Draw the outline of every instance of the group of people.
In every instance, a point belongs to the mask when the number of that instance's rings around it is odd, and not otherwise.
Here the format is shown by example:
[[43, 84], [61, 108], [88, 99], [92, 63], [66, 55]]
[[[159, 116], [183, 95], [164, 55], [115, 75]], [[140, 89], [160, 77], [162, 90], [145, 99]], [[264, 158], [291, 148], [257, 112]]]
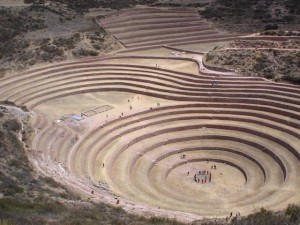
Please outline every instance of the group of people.
[[[211, 182], [212, 178], [212, 176], [211, 172], [204, 170], [200, 171], [198, 173], [194, 174], [194, 182], [199, 183], [203, 183], [201, 184]], [[217, 170], [215, 169], [217, 169], [216, 165], [211, 165], [211, 169]], [[182, 155], [181, 158], [185, 158], [185, 155]], [[189, 172], [187, 172], [188, 177], [189, 176]]]
[[212, 174], [208, 171], [202, 170], [204, 171], [199, 171], [198, 173], [194, 174], [194, 181], [197, 183], [202, 183], [202, 184], [204, 183], [211, 182], [212, 176]]

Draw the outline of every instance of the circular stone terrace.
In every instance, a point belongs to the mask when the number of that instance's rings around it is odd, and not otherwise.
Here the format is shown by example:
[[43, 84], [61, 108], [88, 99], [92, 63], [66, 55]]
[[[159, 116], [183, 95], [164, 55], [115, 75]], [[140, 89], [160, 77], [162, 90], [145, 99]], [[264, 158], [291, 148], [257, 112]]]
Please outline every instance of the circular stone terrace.
[[[226, 217], [232, 212], [247, 214], [261, 207], [277, 210], [282, 209], [291, 203], [300, 203], [299, 187], [300, 157], [300, 86], [272, 82], [256, 77], [246, 77], [230, 72], [218, 72], [205, 68], [202, 64], [202, 54], [198, 52], [189, 52], [167, 47], [154, 47], [152, 48], [119, 52], [112, 56], [98, 57], [35, 68], [19, 74], [1, 79], [0, 88], [0, 99], [12, 101], [20, 105], [26, 105], [33, 113], [36, 135], [28, 153], [32, 162], [42, 172], [70, 186], [96, 201], [101, 201], [118, 204], [128, 211], [150, 213], [188, 220], [193, 220], [205, 217]], [[108, 19], [105, 24], [113, 24]]]

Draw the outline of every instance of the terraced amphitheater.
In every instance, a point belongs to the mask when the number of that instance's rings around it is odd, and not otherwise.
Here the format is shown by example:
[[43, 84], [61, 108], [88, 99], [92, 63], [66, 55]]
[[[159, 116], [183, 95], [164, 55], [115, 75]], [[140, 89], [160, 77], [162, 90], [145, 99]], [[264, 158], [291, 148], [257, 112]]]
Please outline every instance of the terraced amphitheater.
[[[244, 215], [262, 207], [277, 210], [282, 209], [291, 203], [300, 204], [299, 181], [300, 163], [300, 86], [273, 82], [257, 77], [245, 77], [232, 72], [220, 72], [206, 68], [202, 63], [202, 53], [182, 50], [171, 47], [154, 47], [149, 49], [119, 52], [109, 56], [90, 58], [35, 68], [0, 80], [0, 100], [8, 100], [28, 107], [34, 114], [34, 127], [37, 132], [29, 153], [31, 160], [40, 171], [74, 188], [97, 201], [117, 203], [129, 211], [151, 213], [188, 220], [193, 220], [205, 217], [227, 217], [232, 211]], [[106, 19], [111, 29], [118, 29], [117, 17]], [[148, 46], [148, 42], [144, 40], [138, 43], [134, 41], [126, 47]], [[138, 19], [141, 11], [137, 11], [136, 15], [123, 13], [120, 15]]]
[[238, 35], [221, 32], [216, 29], [207, 21], [201, 18], [196, 10], [178, 9], [141, 8], [139, 9], [135, 8], [122, 11], [117, 15], [113, 15], [104, 19], [98, 19], [97, 22], [110, 33], [127, 48], [144, 48], [154, 46], [168, 45], [169, 46], [179, 46], [210, 42], [225, 41], [231, 40]]

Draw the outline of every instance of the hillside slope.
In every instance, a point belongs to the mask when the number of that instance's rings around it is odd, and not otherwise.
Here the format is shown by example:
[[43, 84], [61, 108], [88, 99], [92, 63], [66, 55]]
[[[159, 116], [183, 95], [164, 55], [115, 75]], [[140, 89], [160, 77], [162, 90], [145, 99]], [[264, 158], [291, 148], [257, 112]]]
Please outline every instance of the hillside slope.
[[284, 82], [289, 82], [295, 84], [300, 84], [300, 39], [289, 39], [286, 36], [286, 40], [274, 41], [259, 39], [259, 36], [258, 39], [239, 39], [226, 45], [226, 46], [216, 48], [206, 55], [205, 60], [208, 65], [230, 69], [247, 75], [264, 77], [275, 81]]
[[300, 5], [298, 0], [250, 0], [252, 1], [244, 0], [216, 0], [206, 7], [204, 11], [200, 12], [205, 18], [210, 19], [226, 30], [248, 33], [260, 31], [266, 29], [272, 29], [277, 28], [285, 30], [299, 30], [300, 12]]

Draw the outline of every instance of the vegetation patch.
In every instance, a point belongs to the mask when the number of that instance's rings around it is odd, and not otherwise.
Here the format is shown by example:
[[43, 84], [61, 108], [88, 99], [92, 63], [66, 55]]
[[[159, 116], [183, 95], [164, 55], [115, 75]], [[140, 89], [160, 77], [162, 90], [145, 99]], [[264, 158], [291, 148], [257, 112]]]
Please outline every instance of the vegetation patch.
[[234, 70], [240, 73], [255, 76], [259, 76], [276, 81], [284, 81], [296, 84], [300, 84], [300, 50], [299, 52], [300, 43], [298, 40], [282, 42], [278, 43], [274, 42], [256, 41], [236, 41], [224, 47], [217, 48], [208, 53], [204, 59], [207, 64], [212, 66], [221, 67]]
[[2, 44], [9, 42], [18, 35], [24, 32], [32, 31], [42, 29], [46, 27], [46, 26], [43, 19], [36, 18], [32, 18], [30, 15], [29, 9], [13, 10], [9, 8], [5, 8], [4, 7], [0, 8], [0, 24], [1, 22], [0, 31], [0, 40]]
[[71, 0], [50, 0], [53, 2], [58, 2], [66, 4], [69, 7], [74, 9], [78, 11], [85, 11], [91, 8], [97, 8], [101, 7], [115, 9], [121, 9], [135, 6], [137, 4], [151, 4], [156, 2], [158, 0], [106, 0], [102, 1], [96, 0], [75, 0], [77, 1]]
[[299, 28], [300, 15], [299, 10], [299, 1], [297, 4], [297, 0], [288, 0], [284, 1], [278, 0], [250, 0], [252, 1], [244, 0], [217, 0], [211, 2], [200, 14], [206, 18], [215, 21], [223, 28], [230, 31], [235, 31], [247, 33], [273, 29], [289, 29], [298, 30]]
[[[68, 7], [67, 2], [61, 1], [52, 1], [47, 4], [37, 4], [43, 1], [26, 1], [26, 3], [35, 3], [30, 5], [22, 7], [4, 7], [0, 8], [0, 78], [2, 78], [11, 71], [16, 70], [24, 69], [39, 63], [52, 62], [58, 62], [64, 60], [72, 60], [75, 58], [85, 56], [95, 56], [101, 53], [116, 49], [119, 47], [115, 41], [93, 20], [83, 15], [83, 12], [79, 12], [73, 8]], [[74, 0], [68, 4], [77, 4]], [[88, 1], [83, 1], [83, 4], [88, 4]], [[77, 6], [80, 8], [79, 2]]]

